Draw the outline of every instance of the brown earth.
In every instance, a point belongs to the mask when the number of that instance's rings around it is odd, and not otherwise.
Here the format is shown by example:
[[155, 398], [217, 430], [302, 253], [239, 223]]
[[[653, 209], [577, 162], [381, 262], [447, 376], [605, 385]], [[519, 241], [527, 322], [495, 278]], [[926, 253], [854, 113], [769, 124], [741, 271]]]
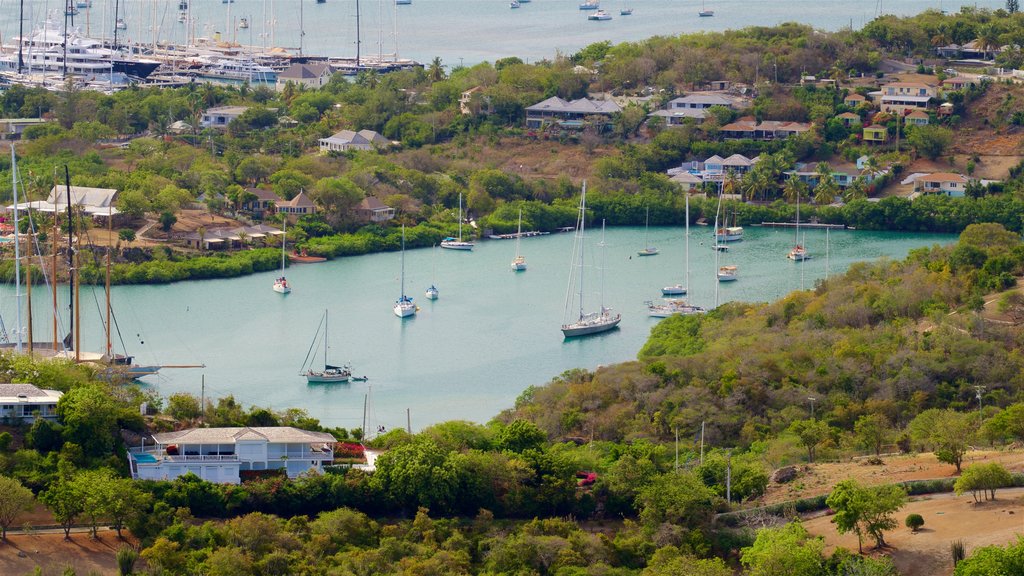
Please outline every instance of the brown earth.
[[[786, 484], [770, 484], [763, 500], [764, 504], [770, 504], [817, 496], [829, 493], [837, 482], [851, 477], [866, 485], [873, 485], [913, 480], [944, 478], [955, 476], [955, 467], [938, 461], [932, 453], [910, 455], [882, 456], [883, 465], [868, 465], [864, 459], [858, 462], [825, 463], [802, 466], [796, 479]], [[1024, 472], [1024, 450], [1002, 451], [979, 450], [969, 452], [965, 457], [963, 465], [985, 462], [999, 462], [1013, 472]]]
[[65, 541], [63, 531], [28, 534], [9, 534], [6, 543], [0, 544], [0, 574], [12, 576], [31, 574], [38, 566], [44, 576], [59, 575], [68, 567], [73, 568], [77, 574], [119, 574], [116, 559], [117, 550], [128, 544], [117, 539], [115, 532], [110, 530], [100, 530], [98, 539], [92, 539], [85, 533], [72, 533], [70, 541]]
[[[1016, 541], [1018, 536], [1024, 535], [1024, 488], [997, 491], [998, 500], [976, 504], [970, 495], [957, 496], [950, 494], [942, 494], [914, 499], [894, 515], [901, 526], [885, 534], [885, 540], [889, 547], [882, 551], [870, 551], [873, 541], [866, 539], [864, 543], [865, 551], [873, 555], [889, 555], [902, 576], [949, 576], [953, 570], [949, 547], [952, 540], [964, 540], [968, 556], [980, 546], [1003, 545]], [[855, 534], [839, 535], [829, 516], [823, 516], [803, 522], [809, 533], [824, 536], [828, 552], [840, 546], [856, 552], [858, 545]], [[924, 527], [915, 534], [903, 525], [903, 520], [911, 513], [921, 514], [925, 521]]]
[[[955, 154], [952, 166], [946, 158], [934, 160], [923, 158], [916, 159], [907, 166], [899, 178], [890, 183], [880, 192], [878, 196], [909, 196], [914, 190], [914, 184], [899, 184], [903, 179], [914, 173], [952, 172], [966, 174], [967, 170], [966, 166], [971, 157], [964, 154]], [[1015, 154], [1013, 155], [980, 155], [975, 167], [974, 176], [984, 179], [997, 180], [1004, 180], [1008, 178], [1010, 168], [1024, 160], [1024, 156]]]
[[[1008, 125], [1008, 115], [1020, 109], [1019, 103], [1024, 97], [1024, 86], [1017, 84], [1008, 85], [994, 82], [981, 97], [967, 104], [967, 112], [956, 129], [956, 136], [954, 140], [954, 151], [961, 154], [977, 153], [983, 155], [1017, 155], [1024, 151], [1024, 128]], [[1009, 96], [1014, 105], [1003, 107]]]

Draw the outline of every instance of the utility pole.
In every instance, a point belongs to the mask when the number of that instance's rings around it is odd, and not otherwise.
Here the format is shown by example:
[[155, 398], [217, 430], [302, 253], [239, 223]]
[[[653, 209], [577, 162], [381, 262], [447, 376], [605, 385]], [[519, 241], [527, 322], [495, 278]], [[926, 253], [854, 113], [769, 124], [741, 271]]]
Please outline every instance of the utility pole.
[[986, 387], [982, 385], [976, 385], [972, 388], [974, 388], [978, 402], [979, 418], [979, 429], [983, 422], [982, 404], [983, 394], [984, 390], [985, 392]]
[[201, 377], [201, 413], [200, 422], [205, 424], [205, 373]]
[[704, 441], [705, 423], [703, 420], [701, 426], [700, 450], [700, 457], [699, 464], [702, 465], [704, 456]]
[[807, 397], [810, 402], [810, 414], [812, 421], [814, 418], [814, 403], [817, 399], [813, 397]]
[[678, 426], [674, 427], [675, 441], [675, 454], [674, 471], [678, 472], [679, 466], [679, 457], [678, 434]]
[[726, 482], [726, 490], [727, 504], [731, 504], [731, 449], [727, 449], [727, 459]]

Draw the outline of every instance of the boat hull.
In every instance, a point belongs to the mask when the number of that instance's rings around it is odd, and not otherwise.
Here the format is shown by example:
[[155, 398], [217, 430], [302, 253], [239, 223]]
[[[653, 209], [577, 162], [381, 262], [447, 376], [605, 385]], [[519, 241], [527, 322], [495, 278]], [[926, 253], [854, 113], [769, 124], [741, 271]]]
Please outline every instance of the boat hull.
[[454, 250], [470, 251], [474, 248], [474, 243], [454, 240], [450, 241], [441, 241], [440, 247], [445, 249]]
[[273, 287], [273, 291], [277, 293], [283, 294], [287, 294], [291, 292], [291, 288], [289, 286], [277, 283], [275, 283]]
[[663, 287], [661, 291], [663, 296], [668, 296], [687, 295], [687, 289], [679, 284], [675, 286], [669, 286]]
[[393, 311], [395, 315], [401, 318], [409, 317], [415, 315], [417, 310], [415, 305], [411, 303], [396, 303], [393, 308]]
[[439, 295], [439, 291], [434, 287], [432, 287], [427, 289], [425, 293], [425, 297], [430, 300], [434, 300], [438, 299]]
[[334, 374], [312, 373], [306, 374], [307, 383], [311, 384], [320, 383], [340, 383], [347, 382], [351, 379], [349, 374]]
[[605, 317], [597, 320], [583, 321], [571, 324], [563, 325], [561, 329], [563, 333], [564, 338], [571, 338], [595, 334], [605, 332], [613, 329], [617, 327], [621, 320], [621, 315], [618, 315]]
[[659, 252], [657, 248], [647, 248], [637, 252], [638, 256], [653, 256], [658, 254]]

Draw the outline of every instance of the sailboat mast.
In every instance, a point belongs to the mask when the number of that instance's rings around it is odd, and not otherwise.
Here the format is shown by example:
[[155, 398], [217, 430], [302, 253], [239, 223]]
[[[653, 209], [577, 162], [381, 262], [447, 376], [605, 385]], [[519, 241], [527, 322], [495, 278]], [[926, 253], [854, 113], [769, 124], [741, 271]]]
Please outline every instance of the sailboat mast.
[[602, 250], [601, 259], [601, 299], [600, 303], [601, 312], [603, 313], [605, 309], [604, 301], [605, 283], [606, 255], [605, 230], [605, 219], [602, 219], [602, 238], [600, 244]]
[[305, 34], [304, 27], [303, 7], [304, 1], [300, 0], [299, 4], [300, 12], [300, 22], [299, 55], [301, 58], [303, 47], [303, 42]]
[[462, 239], [462, 219], [463, 221], [462, 214], [462, 195], [460, 192], [459, 201], [459, 228], [458, 239], [461, 243]]
[[15, 284], [17, 308], [17, 325], [16, 329], [17, 339], [16, 349], [19, 354], [22, 350], [21, 326], [22, 328], [21, 311], [20, 252], [18, 194], [18, 179], [16, 163], [15, 146], [11, 144], [11, 151], [12, 183], [14, 210], [14, 232], [15, 240], [14, 244], [15, 254]]
[[114, 30], [113, 39], [113, 47], [116, 51], [118, 48], [118, 30], [117, 21], [119, 17], [119, 0], [115, 0], [114, 18], [115, 18]]
[[20, 0], [19, 19], [19, 31], [18, 54], [18, 75], [22, 74], [24, 66], [23, 54], [24, 36], [24, 0]]
[[360, 63], [361, 40], [360, 17], [360, 5], [359, 0], [356, 0], [355, 6], [356, 10], [356, 72], [359, 73]]
[[583, 271], [585, 243], [585, 210], [586, 188], [586, 181], [583, 184], [579, 221], [580, 257], [578, 266], [579, 268], [580, 285], [579, 296], [579, 318], [581, 321], [584, 316], [584, 276]]
[[[51, 289], [52, 293], [53, 333], [53, 340], [52, 344], [54, 353], [58, 350], [58, 297], [57, 292], [58, 260], [57, 243], [59, 239], [58, 216], [56, 210], [54, 213], [54, 226], [53, 233], [51, 237], [52, 261], [51, 276], [53, 280]], [[56, 189], [56, 182], [54, 187]]]
[[689, 192], [685, 192], [685, 251], [684, 286], [688, 293], [689, 281], [689, 235], [690, 237], [689, 228]]
[[328, 345], [328, 311], [329, 310], [325, 309], [324, 324], [324, 360], [325, 370], [328, 363], [328, 353], [327, 349]]
[[284, 276], [285, 264], [285, 258], [286, 244], [287, 238], [286, 231], [287, 217], [285, 217], [283, 221], [282, 232], [282, 243], [281, 264], [282, 276]]
[[108, 358], [112, 360], [111, 327], [111, 302], [110, 298], [111, 278], [111, 248], [109, 244], [112, 238], [112, 210], [108, 208], [108, 241], [106, 265], [105, 290], [106, 298], [106, 354]]
[[405, 283], [404, 273], [405, 257], [405, 228], [403, 223], [402, 230], [402, 241], [401, 246], [402, 250], [401, 257], [401, 296], [404, 301], [405, 295], [404, 289]]
[[719, 240], [718, 224], [719, 220], [719, 213], [721, 206], [721, 202], [722, 192], [720, 187], [718, 203], [716, 210], [714, 229], [715, 270], [715, 307], [719, 306], [719, 292], [721, 283], [718, 276], [720, 267], [720, 257], [721, 251], [718, 246]]
[[68, 260], [69, 282], [69, 319], [72, 332], [75, 328], [75, 274], [73, 240], [73, 232], [74, 226], [71, 203], [71, 192], [69, 168], [65, 163], [65, 175], [66, 201], [68, 221]]

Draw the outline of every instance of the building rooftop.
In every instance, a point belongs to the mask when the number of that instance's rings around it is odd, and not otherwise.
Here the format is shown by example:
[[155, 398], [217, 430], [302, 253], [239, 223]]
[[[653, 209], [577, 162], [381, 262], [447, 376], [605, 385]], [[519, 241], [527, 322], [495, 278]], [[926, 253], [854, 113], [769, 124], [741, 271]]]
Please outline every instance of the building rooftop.
[[546, 111], [570, 113], [585, 114], [602, 114], [606, 115], [620, 112], [621, 108], [612, 101], [592, 100], [582, 98], [572, 101], [567, 101], [556, 96], [554, 96], [534, 105], [527, 107], [525, 110], [537, 112]]
[[336, 441], [332, 435], [324, 432], [312, 432], [291, 427], [227, 427], [223, 428], [195, 428], [172, 432], [154, 434], [153, 438], [155, 442], [162, 445], [173, 444], [233, 444], [238, 441], [253, 440], [275, 443], [332, 443]]
[[62, 392], [51, 390], [43, 390], [32, 384], [20, 383], [0, 383], [0, 403], [11, 404], [30, 401], [43, 401], [49, 399], [56, 401], [62, 396]]

